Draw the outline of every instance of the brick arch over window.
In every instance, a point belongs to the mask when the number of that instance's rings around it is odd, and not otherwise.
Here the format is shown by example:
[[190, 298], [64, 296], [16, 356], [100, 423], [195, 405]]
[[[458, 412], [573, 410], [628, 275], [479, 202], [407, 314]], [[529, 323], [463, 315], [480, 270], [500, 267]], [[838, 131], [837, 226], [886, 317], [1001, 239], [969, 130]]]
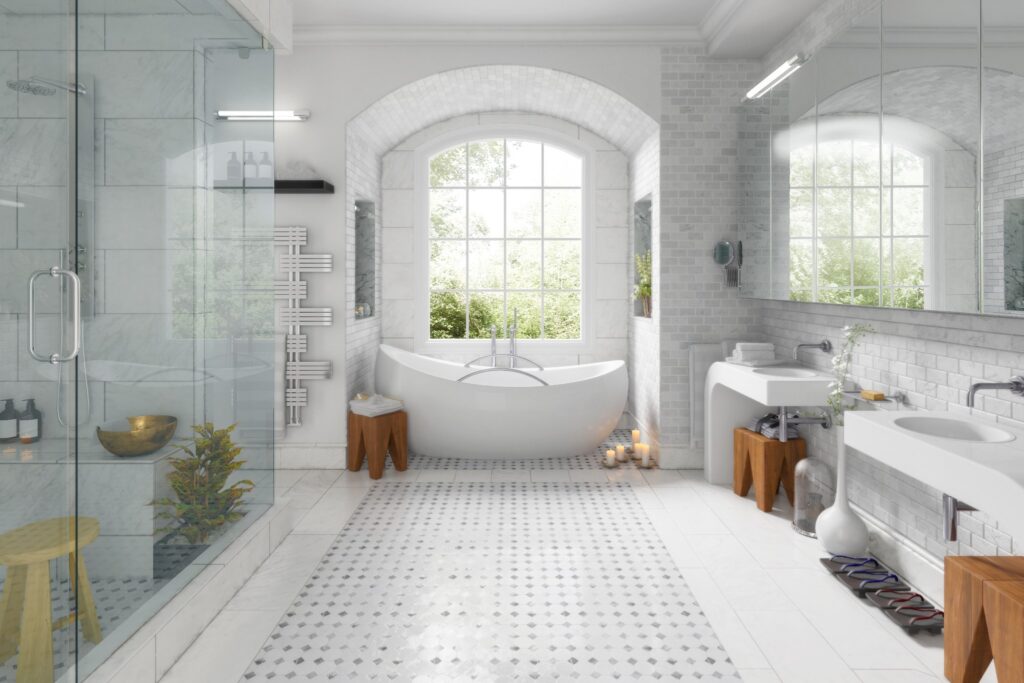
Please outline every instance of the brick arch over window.
[[494, 111], [517, 111], [548, 115], [570, 121], [597, 133], [628, 154], [636, 154], [647, 139], [659, 131], [657, 122], [632, 102], [608, 88], [591, 80], [563, 71], [533, 66], [489, 65], [450, 70], [426, 77], [401, 87], [372, 104], [348, 124], [348, 136], [358, 138], [379, 156], [415, 132], [441, 121], [463, 115]]
[[[489, 112], [520, 112], [543, 115], [565, 120], [596, 133], [631, 158], [643, 152], [655, 159], [660, 125], [633, 102], [595, 81], [564, 71], [534, 66], [510, 65], [485, 65], [448, 70], [408, 83], [376, 101], [348, 122], [346, 129], [346, 207], [352, 207], [356, 200], [371, 200], [381, 205], [381, 156], [413, 134], [428, 127], [456, 117]], [[375, 299], [372, 317], [355, 320], [355, 216], [353, 210], [346, 210], [346, 382], [349, 395], [372, 388], [375, 353], [391, 320], [410, 311], [381, 309], [381, 230], [377, 230]], [[389, 219], [387, 206], [375, 217], [379, 226], [386, 226]]]

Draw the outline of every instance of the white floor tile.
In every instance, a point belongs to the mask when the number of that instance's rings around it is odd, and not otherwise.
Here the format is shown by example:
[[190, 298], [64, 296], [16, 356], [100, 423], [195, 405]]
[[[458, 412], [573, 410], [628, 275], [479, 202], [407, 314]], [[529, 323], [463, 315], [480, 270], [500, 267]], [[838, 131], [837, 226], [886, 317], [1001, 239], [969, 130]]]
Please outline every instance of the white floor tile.
[[551, 470], [535, 469], [530, 471], [531, 481], [536, 482], [566, 482], [570, 481], [570, 475], [569, 470]]
[[295, 534], [330, 534], [335, 535], [340, 532], [365, 495], [365, 490], [348, 488], [333, 488], [323, 494], [319, 500], [299, 521], [293, 532]]
[[718, 588], [708, 570], [695, 568], [682, 568], [682, 573], [687, 583], [736, 667], [762, 670], [770, 668], [768, 661], [728, 601]]
[[205, 683], [238, 681], [267, 638], [277, 624], [279, 615], [276, 611], [225, 611], [220, 613], [198, 638], [182, 655], [162, 679], [160, 683]]
[[940, 679], [929, 673], [913, 670], [858, 670], [855, 672], [863, 683], [939, 683]]
[[787, 683], [861, 683], [856, 675], [803, 615], [795, 611], [755, 611], [757, 602], [750, 602], [751, 611], [739, 611], [738, 615], [781, 680]]
[[492, 470], [492, 474], [491, 481], [498, 482], [527, 482], [531, 481], [531, 474], [529, 470]]
[[642, 475], [649, 485], [653, 487], [662, 487], [673, 486], [680, 487], [689, 486], [689, 482], [683, 479], [678, 470], [668, 470], [654, 469], [652, 470], [642, 470]]
[[294, 534], [287, 537], [230, 601], [225, 609], [246, 611], [267, 610], [282, 614], [292, 602], [305, 581], [327, 551], [335, 538], [335, 534]]
[[744, 683], [782, 683], [781, 681], [772, 669], [746, 669], [740, 668], [739, 672]]

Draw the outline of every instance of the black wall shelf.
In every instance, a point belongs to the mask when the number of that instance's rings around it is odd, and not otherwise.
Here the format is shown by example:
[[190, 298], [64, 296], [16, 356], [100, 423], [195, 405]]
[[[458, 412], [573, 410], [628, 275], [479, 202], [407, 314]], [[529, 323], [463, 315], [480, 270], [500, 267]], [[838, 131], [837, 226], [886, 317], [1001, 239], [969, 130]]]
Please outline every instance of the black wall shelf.
[[333, 194], [335, 190], [334, 185], [324, 180], [275, 180], [275, 194]]

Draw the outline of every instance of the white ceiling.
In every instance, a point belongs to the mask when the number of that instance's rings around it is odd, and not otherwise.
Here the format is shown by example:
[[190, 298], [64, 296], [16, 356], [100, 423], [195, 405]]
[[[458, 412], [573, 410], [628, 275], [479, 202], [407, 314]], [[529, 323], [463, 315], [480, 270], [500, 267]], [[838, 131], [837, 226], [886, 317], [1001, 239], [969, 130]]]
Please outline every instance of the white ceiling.
[[619, 29], [631, 40], [641, 40], [647, 34], [634, 30], [638, 28], [656, 29], [661, 40], [682, 39], [704, 41], [715, 56], [760, 57], [789, 33], [822, 0], [294, 0], [295, 26], [319, 32], [331, 29], [343, 30], [346, 37], [357, 39], [360, 31], [382, 38], [390, 28], [398, 36], [414, 35], [421, 41], [433, 30], [441, 41], [455, 29], [462, 30], [461, 38], [466, 40], [465, 29], [479, 28], [486, 31], [487, 41], [501, 36], [500, 30], [520, 29], [509, 33], [509, 40], [524, 40], [523, 29], [545, 29], [546, 41], [559, 34], [551, 29], [566, 28], [576, 33], [591, 29], [604, 38]]

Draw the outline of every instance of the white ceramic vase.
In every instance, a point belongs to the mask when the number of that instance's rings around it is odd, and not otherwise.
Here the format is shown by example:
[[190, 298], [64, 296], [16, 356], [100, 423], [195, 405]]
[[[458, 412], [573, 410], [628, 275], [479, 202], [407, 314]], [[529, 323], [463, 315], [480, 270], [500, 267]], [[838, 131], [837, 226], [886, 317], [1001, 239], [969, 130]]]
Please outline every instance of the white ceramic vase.
[[844, 440], [844, 426], [835, 426], [838, 449], [836, 492], [834, 504], [822, 512], [816, 521], [815, 532], [824, 549], [831, 555], [844, 555], [858, 557], [866, 555], [869, 539], [868, 530], [865, 524], [849, 505], [846, 484], [846, 450]]

